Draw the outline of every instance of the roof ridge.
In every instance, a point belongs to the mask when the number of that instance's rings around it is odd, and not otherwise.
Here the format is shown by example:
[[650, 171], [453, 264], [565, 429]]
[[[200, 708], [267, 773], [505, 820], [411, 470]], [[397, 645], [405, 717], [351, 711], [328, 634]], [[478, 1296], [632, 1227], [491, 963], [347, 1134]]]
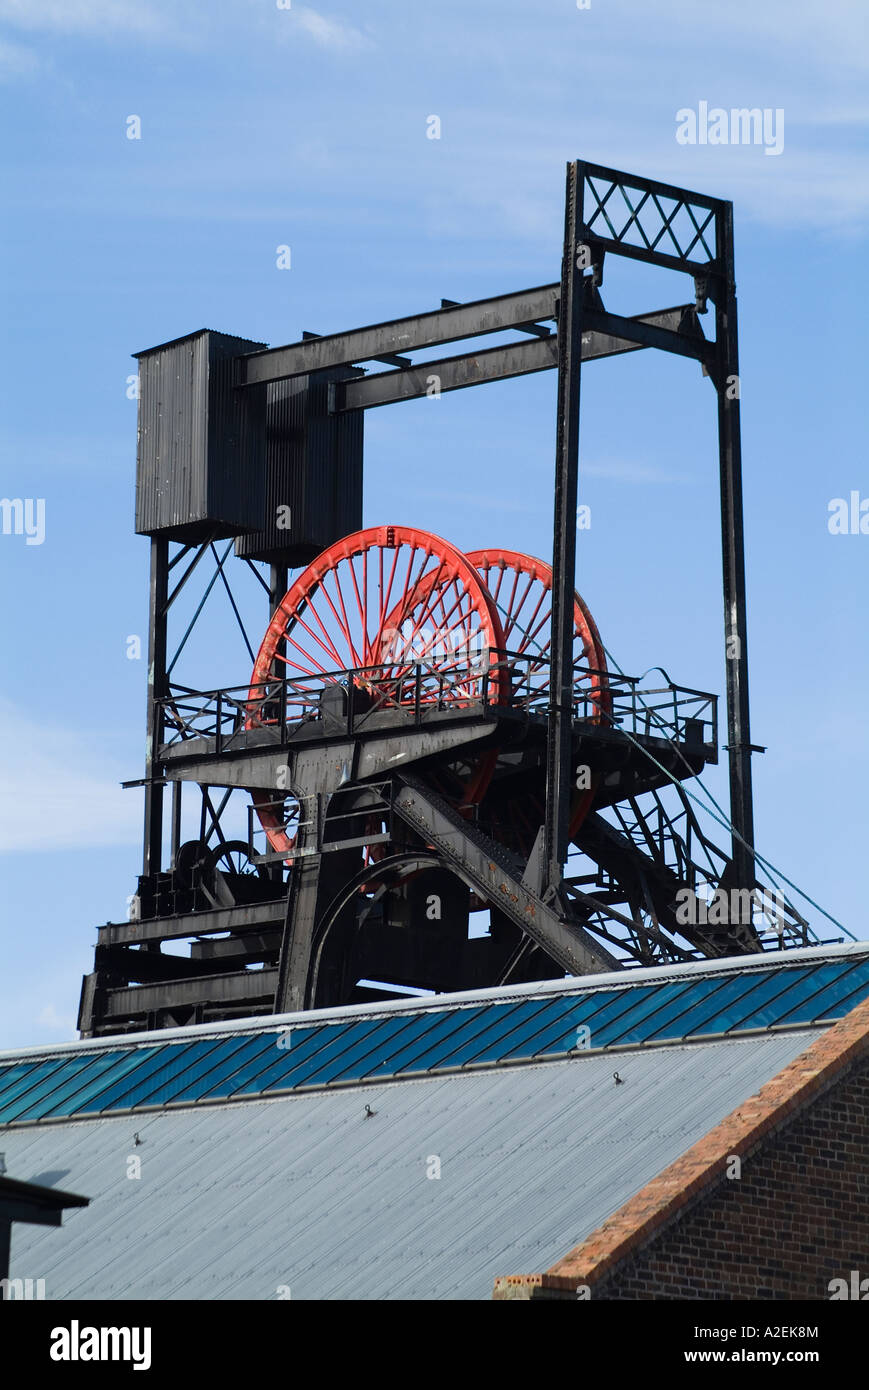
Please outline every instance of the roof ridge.
[[415, 1013], [430, 1009], [459, 1010], [467, 1006], [604, 990], [614, 990], [699, 976], [788, 968], [869, 954], [869, 940], [834, 946], [819, 946], [745, 956], [717, 958], [677, 965], [658, 966], [502, 986], [419, 997], [340, 1006], [285, 1014], [259, 1015], [227, 1021], [182, 1026], [177, 1028], [116, 1034], [0, 1050], [0, 1064], [117, 1048], [164, 1045], [176, 1041], [213, 1038], [242, 1033], [280, 1031], [291, 1025], [299, 1027]]

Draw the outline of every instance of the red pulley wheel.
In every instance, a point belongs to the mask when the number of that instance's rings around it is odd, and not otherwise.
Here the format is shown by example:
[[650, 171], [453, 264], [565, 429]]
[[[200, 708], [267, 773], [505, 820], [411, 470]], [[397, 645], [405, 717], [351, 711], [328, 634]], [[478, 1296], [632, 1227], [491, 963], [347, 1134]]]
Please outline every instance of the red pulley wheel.
[[[275, 721], [275, 681], [286, 679], [287, 720], [309, 716], [327, 687], [346, 685], [349, 676], [377, 709], [436, 704], [460, 706], [486, 698], [495, 704], [507, 701], [509, 674], [489, 658], [490, 650], [503, 648], [504, 638], [497, 611], [476, 568], [452, 544], [421, 529], [399, 526], [380, 526], [359, 531], [330, 545], [299, 576], [276, 609], [257, 655], [249, 690], [246, 727], [250, 729]], [[294, 838], [286, 816], [268, 793], [256, 792], [252, 797], [270, 845], [279, 854], [291, 854]], [[468, 793], [478, 797], [483, 789], [476, 764], [468, 773]]]
[[[507, 655], [505, 660], [512, 677], [512, 702], [521, 704], [537, 702], [548, 694], [551, 651], [551, 607], [552, 569], [546, 562], [519, 552], [495, 547], [469, 552], [467, 556], [483, 578], [501, 621]], [[578, 592], [574, 603], [574, 701], [591, 722], [609, 724], [612, 708], [605, 654], [595, 622]], [[594, 799], [596, 778], [590, 787], [577, 792], [571, 809], [570, 834], [577, 832]]]

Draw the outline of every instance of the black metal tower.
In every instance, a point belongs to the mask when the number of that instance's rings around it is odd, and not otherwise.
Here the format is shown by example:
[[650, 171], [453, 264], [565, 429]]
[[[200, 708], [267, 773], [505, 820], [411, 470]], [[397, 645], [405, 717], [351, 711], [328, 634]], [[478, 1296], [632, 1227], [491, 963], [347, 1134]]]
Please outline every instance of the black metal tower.
[[[100, 927], [94, 970], [84, 981], [79, 1026], [85, 1036], [386, 997], [405, 991], [456, 989], [807, 944], [809, 926], [790, 905], [772, 895], [765, 925], [754, 861], [732, 204], [579, 160], [568, 165], [561, 282], [345, 332], [276, 348], [204, 330], [141, 354], [136, 530], [152, 538], [146, 769], [145, 820], [143, 867], [130, 921]], [[668, 683], [654, 690], [609, 672], [593, 622], [574, 591], [581, 364], [646, 348], [698, 361], [717, 392], [732, 843], [722, 851], [704, 834], [682, 785], [718, 759], [716, 697]], [[374, 407], [552, 368], [559, 372], [552, 564], [497, 551], [464, 556], [424, 534], [389, 525], [361, 534], [363, 412]], [[255, 655], [226, 568], [233, 547], [237, 569], [267, 593], [269, 629], [250, 678], [207, 691], [173, 683], [173, 668], [215, 586], [224, 587], [252, 660]], [[602, 295], [607, 257], [630, 258], [691, 277], [686, 303], [629, 317], [607, 312]], [[485, 650], [441, 653], [418, 639], [423, 615], [463, 611], [488, 634]], [[517, 619], [517, 575], [548, 596], [547, 642]], [[169, 617], [194, 574], [205, 592], [170, 659]], [[509, 330], [514, 342], [415, 363], [409, 353]], [[337, 575], [347, 565], [360, 614], [350, 622]], [[399, 554], [409, 556], [401, 601], [388, 600]], [[726, 897], [726, 911], [694, 910], [705, 886]], [[310, 670], [295, 654], [315, 640], [324, 653]], [[715, 308], [714, 340], [700, 326], [710, 300]], [[231, 807], [245, 805], [244, 831], [230, 829]], [[327, 601], [348, 643], [329, 635]], [[199, 829], [184, 839], [192, 793]]]

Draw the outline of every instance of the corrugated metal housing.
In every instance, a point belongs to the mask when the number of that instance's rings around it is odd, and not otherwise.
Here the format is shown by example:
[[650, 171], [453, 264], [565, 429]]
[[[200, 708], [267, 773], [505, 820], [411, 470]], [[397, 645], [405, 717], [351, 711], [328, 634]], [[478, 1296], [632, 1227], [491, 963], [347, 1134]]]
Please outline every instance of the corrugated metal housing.
[[330, 412], [330, 393], [340, 382], [362, 374], [358, 370], [338, 368], [267, 385], [267, 450], [266, 499], [259, 530], [238, 538], [235, 552], [240, 556], [293, 567], [304, 565], [334, 541], [362, 528], [363, 410], [339, 414]]
[[264, 514], [266, 458], [265, 427], [266, 396], [264, 387], [240, 390], [233, 385], [233, 358], [265, 345], [214, 331], [203, 330], [134, 355], [139, 360], [139, 398], [136, 500], [136, 532], [194, 543], [213, 533], [226, 538], [261, 525]]

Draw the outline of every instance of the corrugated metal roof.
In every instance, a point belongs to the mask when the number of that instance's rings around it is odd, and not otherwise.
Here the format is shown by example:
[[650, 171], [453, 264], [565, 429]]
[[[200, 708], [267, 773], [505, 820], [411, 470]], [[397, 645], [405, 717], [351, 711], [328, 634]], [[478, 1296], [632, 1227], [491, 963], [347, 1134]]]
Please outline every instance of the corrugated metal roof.
[[[63, 1186], [92, 1198], [89, 1208], [67, 1214], [61, 1229], [14, 1226], [11, 1275], [45, 1279], [47, 1299], [274, 1299], [285, 1285], [294, 1299], [486, 1299], [499, 1274], [547, 1268], [811, 1043], [814, 1029], [614, 1054], [594, 1053], [542, 1066], [420, 1077], [401, 1086], [381, 1084], [203, 1107], [9, 1129], [2, 1135], [8, 1170], [15, 1177]], [[141, 1178], [127, 1178], [128, 1156], [141, 1158]], [[425, 1176], [435, 1156], [441, 1163], [439, 1180]], [[615, 1060], [625, 1085], [614, 1084]]]
[[[130, 354], [133, 358], [140, 359], [164, 350], [193, 340], [206, 333], [210, 333], [220, 337], [236, 337], [219, 330], [213, 330], [202, 328], [168, 341]], [[254, 352], [263, 350], [268, 348], [269, 344], [249, 340], [239, 339], [240, 343], [251, 341], [250, 351]]]
[[136, 1042], [114, 1039], [59, 1049], [50, 1055], [0, 1059], [0, 1124], [9, 1125], [148, 1107], [239, 1099], [313, 1087], [333, 1087], [562, 1056], [579, 1048], [618, 1048], [770, 1028], [798, 1027], [838, 1018], [869, 995], [869, 946], [767, 957], [714, 970], [705, 967], [606, 977], [604, 983], [573, 980], [499, 997], [448, 997], [320, 1014], [316, 1012], [236, 1026], [232, 1030], [192, 1029], [176, 1040], [158, 1033]]

